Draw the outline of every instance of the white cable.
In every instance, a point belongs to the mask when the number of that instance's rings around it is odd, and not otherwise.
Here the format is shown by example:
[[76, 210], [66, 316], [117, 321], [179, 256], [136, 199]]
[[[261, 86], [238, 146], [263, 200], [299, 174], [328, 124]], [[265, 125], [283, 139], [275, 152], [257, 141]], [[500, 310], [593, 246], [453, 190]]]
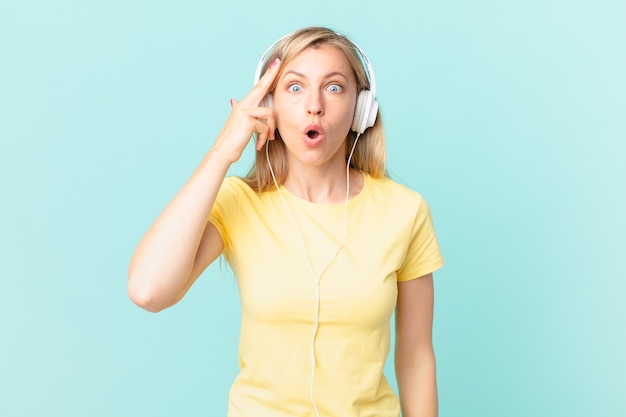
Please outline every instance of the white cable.
[[315, 357], [315, 341], [319, 325], [320, 301], [320, 290], [319, 286], [321, 278], [326, 270], [337, 256], [342, 247], [347, 237], [347, 211], [350, 189], [350, 164], [360, 133], [357, 133], [355, 140], [347, 160], [346, 169], [346, 195], [344, 207], [344, 225], [342, 238], [336, 250], [325, 266], [321, 270], [319, 274], [316, 274], [306, 248], [303, 235], [288, 204], [281, 191], [276, 179], [269, 156], [269, 141], [265, 143], [266, 157], [271, 175], [277, 191], [299, 236], [300, 242], [315, 283], [315, 292], [316, 310], [311, 342], [311, 368], [310, 397], [316, 416], [320, 417], [314, 397], [314, 384], [316, 360]]

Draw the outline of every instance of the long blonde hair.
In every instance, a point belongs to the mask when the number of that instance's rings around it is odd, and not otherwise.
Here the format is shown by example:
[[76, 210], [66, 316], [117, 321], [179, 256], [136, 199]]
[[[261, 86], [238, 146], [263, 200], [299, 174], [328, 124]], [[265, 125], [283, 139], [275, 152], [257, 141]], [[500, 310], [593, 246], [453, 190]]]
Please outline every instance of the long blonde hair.
[[[298, 55], [308, 47], [329, 46], [337, 48], [343, 52], [353, 70], [357, 83], [357, 90], [369, 89], [369, 82], [364, 65], [353, 43], [344, 36], [324, 27], [307, 27], [292, 33], [279, 41], [266, 59], [261, 73], [265, 72], [268, 64], [276, 58], [281, 58], [283, 68]], [[387, 176], [386, 165], [386, 151], [384, 133], [381, 117], [379, 109], [374, 125], [361, 134], [350, 162], [350, 167], [368, 174], [375, 178], [382, 178]], [[255, 162], [249, 172], [243, 179], [249, 186], [259, 192], [263, 192], [272, 189], [274, 185], [264, 148], [261, 152], [256, 152]], [[277, 130], [275, 139], [267, 150], [278, 183], [282, 183], [287, 176], [288, 168], [285, 145]], [[351, 130], [346, 137], [345, 155], [346, 160], [357, 136], [356, 132]], [[271, 89], [275, 88], [276, 80]], [[264, 146], [268, 146], [269, 140]]]

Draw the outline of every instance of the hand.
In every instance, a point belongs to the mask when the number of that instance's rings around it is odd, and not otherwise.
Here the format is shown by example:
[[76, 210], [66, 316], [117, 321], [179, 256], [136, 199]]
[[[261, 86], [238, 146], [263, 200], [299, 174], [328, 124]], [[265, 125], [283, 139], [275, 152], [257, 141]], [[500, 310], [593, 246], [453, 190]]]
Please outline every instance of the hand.
[[258, 135], [256, 149], [260, 151], [267, 140], [273, 140], [276, 126], [273, 109], [259, 106], [263, 99], [267, 94], [278, 73], [281, 64], [280, 60], [276, 59], [252, 89], [241, 101], [231, 100], [232, 110], [214, 144], [212, 149], [220, 151], [232, 164], [239, 159], [254, 132]]

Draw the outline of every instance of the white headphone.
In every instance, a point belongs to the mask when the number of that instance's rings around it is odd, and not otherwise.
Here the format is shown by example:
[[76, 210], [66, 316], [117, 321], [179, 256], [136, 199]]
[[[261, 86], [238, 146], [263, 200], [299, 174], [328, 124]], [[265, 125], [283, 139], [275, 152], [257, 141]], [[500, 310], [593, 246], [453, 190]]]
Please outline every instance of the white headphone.
[[[363, 50], [356, 44], [343, 35], [337, 34], [348, 40], [354, 47], [360, 56], [364, 64], [363, 66], [366, 71], [370, 86], [369, 90], [365, 89], [361, 90], [358, 95], [351, 129], [359, 134], [363, 134], [366, 129], [374, 125], [378, 111], [378, 103], [375, 96], [376, 90], [376, 85], [374, 72], [369, 60]], [[259, 80], [266, 60], [278, 43], [287, 37], [293, 35], [291, 33], [282, 37], [273, 43], [265, 52], [262, 56], [258, 64], [255, 74], [254, 83], [256, 84]], [[264, 107], [273, 107], [273, 102], [271, 94], [268, 94], [260, 105]]]

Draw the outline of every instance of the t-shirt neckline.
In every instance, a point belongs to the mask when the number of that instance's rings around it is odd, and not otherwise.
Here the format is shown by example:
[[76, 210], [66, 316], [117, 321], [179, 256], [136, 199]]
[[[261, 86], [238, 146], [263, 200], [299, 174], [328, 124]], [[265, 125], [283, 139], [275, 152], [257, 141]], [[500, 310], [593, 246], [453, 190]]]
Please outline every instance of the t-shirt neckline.
[[[345, 204], [345, 200], [339, 203], [325, 204], [312, 202], [304, 199], [296, 195], [281, 184], [279, 186], [280, 190], [286, 199], [299, 205], [320, 210], [321, 209], [334, 210], [338, 208], [343, 208]], [[371, 183], [371, 177], [366, 173], [362, 172], [363, 178], [363, 186], [358, 194], [348, 200], [348, 206], [352, 206], [356, 205], [368, 194]]]

